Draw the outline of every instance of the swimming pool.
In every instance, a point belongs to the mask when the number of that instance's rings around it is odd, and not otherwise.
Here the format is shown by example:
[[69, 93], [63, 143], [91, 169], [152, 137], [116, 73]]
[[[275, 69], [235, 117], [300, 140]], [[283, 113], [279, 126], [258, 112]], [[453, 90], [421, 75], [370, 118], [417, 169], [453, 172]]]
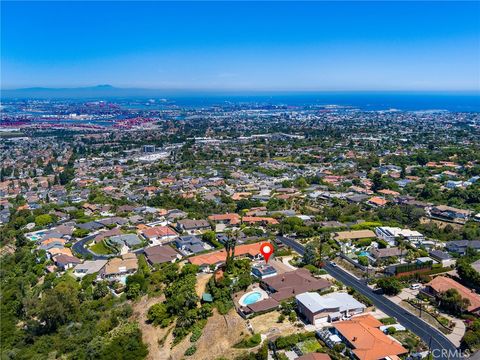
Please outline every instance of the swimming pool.
[[369, 252], [365, 251], [361, 251], [363, 252], [360, 252], [358, 256], [369, 256], [370, 255]]
[[243, 303], [246, 305], [250, 305], [254, 303], [255, 303], [261, 299], [262, 295], [260, 292], [253, 292], [249, 294], [243, 299]]

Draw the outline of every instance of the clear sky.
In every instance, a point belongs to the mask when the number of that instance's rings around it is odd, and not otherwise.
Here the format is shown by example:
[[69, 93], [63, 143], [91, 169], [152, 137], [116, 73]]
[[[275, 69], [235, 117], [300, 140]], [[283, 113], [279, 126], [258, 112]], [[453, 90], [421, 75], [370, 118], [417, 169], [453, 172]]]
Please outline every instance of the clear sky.
[[45, 2], [1, 1], [1, 84], [4, 89], [35, 86], [62, 87], [86, 86], [105, 84], [122, 87], [185, 89], [294, 90], [478, 90], [480, 81], [480, 2], [324, 2], [134, 2]]

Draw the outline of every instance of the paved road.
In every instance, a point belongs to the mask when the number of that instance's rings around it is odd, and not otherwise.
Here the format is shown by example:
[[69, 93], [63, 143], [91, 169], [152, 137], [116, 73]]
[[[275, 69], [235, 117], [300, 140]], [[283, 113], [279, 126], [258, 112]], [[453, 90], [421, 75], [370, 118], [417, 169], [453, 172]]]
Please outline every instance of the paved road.
[[[89, 235], [73, 244], [72, 248], [74, 252], [81, 255], [85, 258], [90, 255], [95, 260], [107, 260], [112, 257], [117, 256], [115, 255], [100, 255], [96, 254], [91, 251], [86, 247], [86, 243], [93, 239], [97, 234], [92, 234], [94, 235]], [[141, 248], [134, 251], [133, 252], [138, 255], [139, 254], [144, 253], [144, 248]]]
[[[329, 274], [346, 285], [351, 287], [371, 300], [376, 307], [389, 316], [396, 318], [398, 322], [421, 338], [425, 343], [430, 345], [434, 359], [456, 359], [461, 358], [457, 354], [455, 345], [450, 341], [439, 331], [409, 312], [382, 295], [374, 293], [363, 281], [360, 281], [348, 273], [337, 267], [328, 264], [323, 267]], [[279, 237], [279, 240], [303, 256], [305, 251], [304, 246], [292, 239], [284, 237]]]

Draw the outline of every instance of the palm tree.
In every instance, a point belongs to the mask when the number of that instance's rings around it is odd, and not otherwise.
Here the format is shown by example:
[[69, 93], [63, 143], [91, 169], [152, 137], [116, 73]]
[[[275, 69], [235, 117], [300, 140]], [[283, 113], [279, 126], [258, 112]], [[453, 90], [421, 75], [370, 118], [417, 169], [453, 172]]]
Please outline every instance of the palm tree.
[[238, 238], [238, 235], [239, 231], [237, 230], [233, 231], [229, 230], [226, 233], [227, 239], [225, 243], [226, 255], [226, 271], [228, 272], [230, 271], [233, 264], [234, 257], [235, 253], [235, 249]]

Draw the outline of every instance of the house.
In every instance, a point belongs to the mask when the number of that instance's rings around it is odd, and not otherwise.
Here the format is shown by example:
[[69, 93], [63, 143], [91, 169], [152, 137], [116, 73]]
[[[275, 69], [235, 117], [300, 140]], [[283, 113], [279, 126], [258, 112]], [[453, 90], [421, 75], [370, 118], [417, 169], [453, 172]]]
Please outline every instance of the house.
[[181, 233], [185, 232], [192, 235], [196, 233], [200, 233], [206, 231], [211, 230], [211, 228], [210, 223], [206, 220], [200, 220], [182, 219], [177, 222], [176, 230]]
[[152, 245], [163, 244], [170, 241], [174, 239], [178, 236], [174, 230], [167, 226], [153, 226], [155, 227], [148, 228], [141, 231], [141, 233]]
[[150, 265], [162, 264], [169, 262], [174, 263], [177, 259], [181, 259], [181, 255], [172, 248], [173, 247], [167, 246], [157, 245], [152, 247], [148, 247], [144, 249], [146, 259]]
[[425, 285], [427, 286], [421, 291], [425, 294], [430, 296], [437, 297], [442, 293], [450, 289], [456, 289], [461, 296], [469, 300], [471, 304], [467, 307], [467, 311], [480, 316], [480, 296], [468, 288], [464, 286], [452, 279], [444, 276], [438, 276]]
[[471, 264], [472, 268], [478, 273], [480, 273], [480, 259], [476, 261]]
[[318, 325], [322, 323], [338, 320], [362, 313], [365, 311], [366, 306], [358, 301], [350, 295], [346, 293], [333, 293], [322, 296], [315, 292], [306, 292], [295, 296], [298, 312], [311, 324]]
[[268, 277], [276, 276], [277, 275], [277, 271], [276, 270], [273, 266], [266, 264], [259, 264], [254, 266], [253, 266], [251, 271], [253, 275], [260, 279], [264, 279]]
[[463, 224], [472, 216], [473, 212], [469, 210], [465, 210], [452, 207], [444, 205], [440, 205], [434, 206], [430, 209], [429, 208], [429, 213], [431, 217], [436, 218], [443, 220], [455, 222]]
[[381, 207], [385, 206], [388, 202], [387, 200], [381, 197], [373, 196], [375, 197], [371, 197], [367, 202], [367, 204], [373, 207]]
[[263, 279], [260, 284], [261, 288], [268, 292], [272, 298], [279, 302], [308, 291], [315, 291], [328, 289], [331, 285], [327, 280], [314, 278], [307, 269], [300, 268], [299, 269]]
[[120, 235], [116, 235], [109, 238], [108, 241], [120, 245], [125, 245], [129, 248], [142, 244], [142, 242], [139, 237], [135, 234], [122, 234]]
[[96, 243], [100, 242], [104, 239], [110, 237], [123, 234], [122, 233], [122, 232], [119, 228], [115, 228], [113, 229], [99, 232], [94, 238], [94, 242]]
[[105, 227], [106, 226], [101, 223], [96, 221], [90, 221], [90, 222], [79, 224], [76, 225], [77, 228], [83, 229], [89, 231], [89, 232], [99, 230]]
[[446, 252], [438, 250], [431, 250], [429, 254], [431, 258], [435, 260], [443, 266], [441, 267], [447, 267], [452, 266], [456, 264], [456, 259], [454, 259], [451, 255]]
[[81, 263], [81, 260], [74, 256], [71, 256], [63, 254], [58, 255], [53, 258], [55, 265], [59, 268], [63, 270], [66, 270], [71, 268]]
[[[203, 270], [209, 270], [210, 267], [217, 267], [225, 262], [226, 258], [226, 250], [221, 250], [213, 252], [199, 255], [188, 258], [188, 261], [193, 264], [199, 266]], [[261, 243], [256, 243], [252, 244], [238, 245], [235, 248], [235, 257], [246, 257], [253, 260], [258, 260], [262, 258], [260, 251]]]
[[239, 224], [240, 222], [240, 215], [239, 215], [235, 213], [228, 213], [226, 214], [218, 214], [209, 216], [208, 219], [216, 224], [235, 225]]
[[47, 256], [51, 259], [52, 259], [56, 256], [62, 254], [67, 255], [73, 257], [72, 250], [71, 252], [70, 248], [52, 248], [47, 250]]
[[243, 223], [249, 225], [258, 225], [262, 226], [269, 225], [276, 225], [280, 223], [275, 219], [270, 217], [256, 217], [244, 216], [242, 220]]
[[73, 271], [73, 275], [78, 278], [82, 278], [83, 276], [92, 274], [100, 272], [101, 269], [107, 264], [107, 260], [87, 260], [82, 263], [75, 266]]
[[175, 209], [168, 211], [168, 212], [165, 216], [167, 220], [172, 222], [177, 221], [180, 219], [183, 219], [187, 217], [189, 215], [185, 212], [177, 209]]
[[178, 237], [174, 240], [174, 244], [179, 250], [183, 255], [187, 256], [192, 254], [196, 254], [206, 250], [211, 249], [211, 247], [202, 241], [200, 237], [192, 235], [184, 236]]
[[407, 229], [403, 229], [396, 227], [391, 227], [384, 226], [380, 227], [376, 227], [375, 232], [378, 237], [384, 240], [391, 246], [396, 246], [396, 240], [401, 237], [412, 243], [422, 243], [425, 239], [424, 235], [417, 231]]
[[372, 258], [374, 258], [376, 263], [390, 259], [396, 257], [400, 257], [407, 254], [407, 252], [400, 249], [396, 247], [393, 247], [389, 248], [374, 248], [370, 250], [370, 254]]
[[136, 255], [133, 253], [126, 253], [120, 258], [116, 258], [110, 259], [103, 269], [101, 271], [101, 277], [110, 280], [123, 280], [125, 276], [133, 274], [138, 270], [138, 261]]
[[445, 248], [450, 252], [452, 252], [461, 255], [465, 255], [468, 247], [469, 248], [479, 252], [480, 248], [480, 240], [454, 240], [456, 241], [451, 241], [446, 243]]
[[38, 249], [47, 251], [51, 249], [56, 248], [60, 249], [65, 247], [66, 241], [66, 240], [61, 238], [51, 237], [41, 241], [39, 245]]
[[403, 347], [400, 343], [385, 334], [379, 329], [383, 324], [370, 315], [361, 315], [363, 316], [354, 317], [350, 320], [337, 322], [333, 324], [334, 333], [339, 336], [342, 341], [351, 349], [356, 359], [361, 360], [397, 359], [399, 355], [408, 353], [407, 349]]

